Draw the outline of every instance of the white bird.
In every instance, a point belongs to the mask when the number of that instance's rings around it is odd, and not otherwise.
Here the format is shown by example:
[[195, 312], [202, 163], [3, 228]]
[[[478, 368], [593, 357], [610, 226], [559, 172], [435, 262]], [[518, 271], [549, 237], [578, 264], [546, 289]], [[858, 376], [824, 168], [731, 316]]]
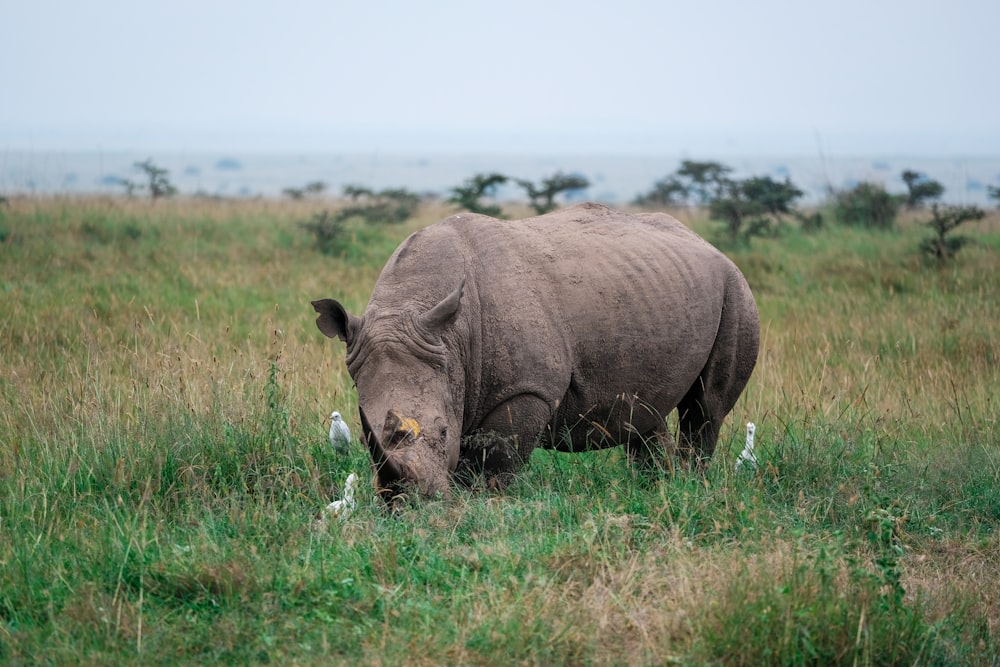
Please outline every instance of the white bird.
[[354, 473], [350, 473], [345, 482], [343, 499], [337, 500], [330, 503], [325, 509], [323, 516], [320, 521], [322, 525], [327, 517], [337, 518], [343, 520], [355, 510], [357, 504], [354, 495], [357, 478]]
[[331, 422], [329, 434], [330, 441], [335, 451], [343, 453], [347, 451], [351, 440], [351, 434], [347, 425], [343, 420], [339, 412], [335, 411], [330, 415]]
[[754, 453], [754, 444], [755, 424], [752, 422], [747, 422], [747, 428], [746, 445], [738, 457], [735, 464], [735, 469], [738, 471], [745, 462], [753, 469], [757, 468], [758, 462]]

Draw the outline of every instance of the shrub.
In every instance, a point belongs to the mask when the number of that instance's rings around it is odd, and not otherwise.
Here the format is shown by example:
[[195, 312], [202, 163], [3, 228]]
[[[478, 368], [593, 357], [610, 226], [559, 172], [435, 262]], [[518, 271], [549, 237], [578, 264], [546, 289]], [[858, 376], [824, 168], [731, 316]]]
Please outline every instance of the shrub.
[[835, 194], [834, 205], [834, 217], [843, 224], [874, 229], [892, 229], [901, 204], [901, 199], [888, 193], [881, 184], [863, 182], [850, 189], [841, 191]]
[[688, 196], [688, 190], [684, 183], [676, 176], [667, 176], [655, 183], [653, 189], [646, 194], [637, 196], [633, 201], [634, 205], [645, 207], [655, 207], [660, 206], [665, 207], [678, 206], [684, 204]]
[[145, 174], [148, 181], [146, 185], [137, 184], [126, 179], [121, 179], [121, 185], [126, 188], [127, 193], [130, 197], [135, 190], [146, 189], [154, 201], [161, 197], [170, 197], [177, 193], [177, 189], [168, 179], [169, 170], [156, 166], [151, 158], [144, 161], [134, 163], [134, 167]]
[[486, 204], [481, 201], [483, 197], [494, 197], [498, 187], [508, 181], [508, 177], [502, 174], [494, 172], [489, 174], [477, 174], [466, 180], [463, 185], [452, 188], [451, 195], [447, 201], [467, 211], [497, 217], [502, 217], [502, 210], [500, 206], [491, 204]]
[[551, 177], [542, 180], [540, 187], [536, 188], [532, 182], [518, 179], [516, 183], [524, 189], [529, 198], [529, 203], [536, 213], [541, 215], [554, 210], [557, 206], [554, 199], [560, 194], [583, 190], [589, 187], [589, 181], [581, 175], [557, 173]]
[[294, 200], [300, 200], [308, 196], [320, 196], [327, 188], [327, 183], [320, 181], [313, 181], [301, 188], [289, 187], [283, 189], [282, 194]]
[[638, 196], [633, 203], [640, 206], [673, 206], [688, 203], [703, 205], [710, 204], [713, 200], [722, 199], [733, 183], [727, 176], [733, 169], [720, 163], [709, 161], [704, 162], [684, 160], [674, 174], [666, 177], [655, 183], [653, 190], [646, 194]]
[[344, 243], [346, 227], [346, 218], [332, 214], [327, 209], [313, 215], [309, 221], [301, 222], [299, 225], [314, 235], [317, 249], [324, 254], [337, 254], [344, 249]]
[[[768, 176], [754, 177], [729, 183], [727, 196], [711, 199], [709, 206], [710, 218], [724, 222], [729, 242], [747, 242], [751, 237], [774, 234], [786, 215], [793, 215], [798, 218], [806, 220], [806, 218], [792, 209], [793, 202], [804, 194], [788, 180], [779, 183]], [[819, 221], [812, 221], [818, 226]]]
[[997, 201], [998, 207], [1000, 207], [1000, 186], [987, 186], [988, 197], [989, 197]]
[[922, 242], [920, 247], [925, 253], [934, 258], [939, 262], [944, 262], [953, 258], [958, 251], [968, 242], [968, 238], [948, 235], [965, 221], [982, 219], [985, 215], [984, 211], [975, 206], [965, 207], [941, 206], [934, 204], [932, 208], [932, 219], [926, 223], [935, 232], [935, 236]]
[[698, 203], [702, 205], [709, 203], [713, 199], [721, 198], [730, 182], [727, 175], [733, 170], [729, 167], [713, 161], [703, 162], [684, 160], [677, 172], [677, 176], [688, 179], [688, 194], [693, 195]]
[[923, 174], [910, 170], [904, 170], [901, 176], [908, 189], [908, 193], [906, 203], [907, 207], [913, 209], [920, 208], [925, 205], [926, 201], [939, 199], [944, 192], [945, 189], [943, 185], [935, 180], [929, 179]]

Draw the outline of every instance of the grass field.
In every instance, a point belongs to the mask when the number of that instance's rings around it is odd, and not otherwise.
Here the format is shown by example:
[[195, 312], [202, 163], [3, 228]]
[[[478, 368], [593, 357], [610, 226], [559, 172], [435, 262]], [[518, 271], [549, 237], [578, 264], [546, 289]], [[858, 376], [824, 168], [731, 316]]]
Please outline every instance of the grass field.
[[[345, 459], [328, 447], [325, 417], [336, 408], [361, 432], [342, 347], [316, 331], [310, 299], [333, 296], [360, 313], [385, 258], [406, 234], [449, 213], [432, 203], [404, 227], [354, 232], [357, 240], [341, 258], [321, 255], [299, 224], [324, 204], [301, 202], [13, 198], [0, 211], [0, 664], [461, 664], [994, 665], [1000, 663], [1000, 217], [996, 212], [963, 232], [976, 240], [941, 268], [921, 258], [916, 247], [929, 232], [911, 220], [889, 234], [833, 226], [810, 235], [794, 231], [729, 251], [754, 288], [762, 318], [762, 354], [751, 383], [725, 426], [719, 452], [705, 475], [680, 471], [654, 480], [635, 474], [617, 449], [576, 455], [537, 452], [525, 472], [504, 495], [458, 491], [450, 502], [420, 501], [393, 515], [373, 500], [369, 457], [359, 442]], [[360, 475], [359, 508], [348, 519], [317, 530], [315, 519], [352, 470]], [[748, 420], [757, 423], [758, 471], [732, 471]], [[711, 235], [707, 222], [680, 215], [698, 230]]]

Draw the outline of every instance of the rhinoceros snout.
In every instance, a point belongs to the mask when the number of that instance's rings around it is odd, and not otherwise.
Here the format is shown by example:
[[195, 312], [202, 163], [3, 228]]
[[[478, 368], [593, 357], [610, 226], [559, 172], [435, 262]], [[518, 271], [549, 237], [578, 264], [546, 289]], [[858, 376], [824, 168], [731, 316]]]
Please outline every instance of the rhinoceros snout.
[[451, 494], [445, 468], [437, 461], [429, 460], [425, 453], [406, 450], [397, 455], [390, 458], [401, 474], [402, 479], [416, 486], [423, 495], [432, 497], [439, 494], [447, 499]]

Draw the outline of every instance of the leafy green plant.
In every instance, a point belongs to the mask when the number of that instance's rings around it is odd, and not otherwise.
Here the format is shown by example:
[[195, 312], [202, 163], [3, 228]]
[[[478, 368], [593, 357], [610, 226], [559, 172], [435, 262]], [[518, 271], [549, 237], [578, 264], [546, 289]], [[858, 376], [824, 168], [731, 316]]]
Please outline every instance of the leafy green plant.
[[881, 184], [862, 182], [851, 188], [835, 193], [833, 205], [834, 217], [843, 224], [871, 229], [889, 230], [894, 226], [903, 198], [889, 194]]
[[638, 195], [633, 201], [634, 205], [645, 207], [670, 207], [684, 205], [688, 196], [688, 188], [677, 176], [672, 175], [655, 182], [653, 188], [647, 193]]
[[150, 158], [144, 161], [134, 163], [134, 168], [142, 172], [148, 181], [144, 184], [140, 184], [121, 178], [121, 185], [125, 187], [128, 195], [132, 196], [135, 191], [144, 189], [148, 191], [152, 200], [171, 197], [177, 193], [177, 188], [169, 181], [169, 170], [158, 166]]
[[728, 240], [732, 242], [747, 242], [751, 237], [773, 234], [786, 216], [797, 215], [792, 206], [793, 202], [802, 196], [803, 192], [792, 184], [788, 178], [783, 183], [766, 176], [730, 182], [726, 189], [726, 196], [713, 198], [709, 204], [710, 218], [724, 223]]
[[321, 253], [332, 255], [340, 254], [345, 248], [345, 242], [347, 238], [346, 218], [338, 214], [334, 214], [324, 209], [311, 217], [308, 221], [300, 222], [300, 226], [312, 234], [315, 239], [315, 246]]
[[516, 179], [517, 184], [524, 189], [529, 199], [529, 204], [537, 214], [541, 215], [554, 210], [557, 206], [555, 198], [561, 194], [584, 190], [590, 186], [589, 181], [584, 177], [580, 175], [557, 172], [553, 176], [543, 179], [537, 188], [530, 180]]
[[984, 211], [975, 206], [941, 206], [935, 203], [932, 207], [932, 219], [926, 223], [935, 233], [934, 237], [924, 240], [920, 247], [928, 255], [940, 262], [951, 260], [955, 255], [969, 240], [965, 237], [950, 235], [954, 230], [967, 221], [982, 219], [986, 215]]
[[997, 201], [998, 206], [1000, 206], [1000, 186], [987, 186], [988, 197]]
[[282, 194], [291, 199], [296, 200], [301, 200], [310, 196], [318, 196], [323, 194], [327, 188], [327, 184], [322, 181], [313, 181], [300, 188], [288, 187], [283, 189]]
[[688, 180], [687, 191], [699, 205], [708, 204], [711, 200], [721, 198], [727, 190], [730, 180], [727, 175], [732, 172], [731, 168], [720, 163], [712, 161], [701, 162], [688, 160], [684, 160], [677, 172], [677, 176]]
[[487, 174], [477, 174], [468, 179], [461, 185], [451, 189], [451, 195], [447, 201], [464, 210], [475, 213], [497, 217], [502, 217], [502, 210], [499, 205], [483, 203], [482, 198], [487, 197], [494, 197], [499, 186], [504, 184], [510, 179], [502, 174], [494, 172]]
[[925, 175], [911, 170], [903, 170], [901, 177], [907, 187], [908, 191], [906, 206], [912, 209], [920, 208], [925, 205], [927, 201], [939, 199], [943, 194], [945, 189], [943, 185], [937, 181], [930, 179]]
[[674, 174], [657, 181], [651, 191], [636, 198], [633, 203], [640, 206], [672, 206], [689, 203], [700, 205], [708, 205], [714, 200], [725, 198], [733, 183], [728, 175], [733, 169], [718, 162], [684, 160]]
[[352, 222], [356, 222], [366, 227], [377, 227], [400, 224], [411, 218], [416, 212], [420, 203], [419, 196], [405, 189], [386, 189], [376, 192], [362, 186], [350, 185], [344, 187], [344, 195], [350, 198], [351, 204], [333, 213], [325, 209], [315, 214], [307, 221], [301, 222], [300, 226], [315, 236], [316, 248], [322, 253], [332, 255], [342, 254], [350, 248], [352, 239], [359, 230], [356, 226], [352, 227]]

